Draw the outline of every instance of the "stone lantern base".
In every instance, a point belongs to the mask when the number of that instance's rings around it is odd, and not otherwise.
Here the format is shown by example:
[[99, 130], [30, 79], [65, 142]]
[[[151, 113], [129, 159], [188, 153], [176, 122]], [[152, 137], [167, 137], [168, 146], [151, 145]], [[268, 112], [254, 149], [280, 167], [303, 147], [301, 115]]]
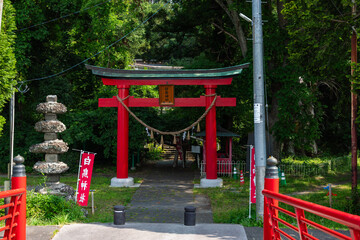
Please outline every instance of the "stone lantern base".
[[69, 167], [63, 162], [48, 162], [40, 161], [34, 164], [33, 169], [41, 173], [46, 175], [46, 182], [43, 184], [35, 188], [35, 191], [44, 194], [49, 194], [61, 196], [65, 197], [66, 199], [73, 200], [75, 195], [75, 191], [72, 187], [62, 183], [60, 183], [60, 174], [68, 170]]
[[75, 190], [70, 186], [63, 183], [58, 182], [50, 185], [43, 184], [35, 188], [35, 192], [37, 192], [43, 194], [50, 194], [54, 195], [61, 196], [65, 197], [66, 200], [74, 200], [75, 196]]

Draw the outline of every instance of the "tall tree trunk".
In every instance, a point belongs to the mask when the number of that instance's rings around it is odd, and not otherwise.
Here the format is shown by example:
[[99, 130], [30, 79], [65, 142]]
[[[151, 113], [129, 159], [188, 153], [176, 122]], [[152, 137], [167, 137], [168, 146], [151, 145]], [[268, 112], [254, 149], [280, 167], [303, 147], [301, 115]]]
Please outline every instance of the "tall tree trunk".
[[239, 13], [237, 12], [233, 9], [231, 7], [233, 4], [233, 0], [226, 0], [225, 2], [222, 0], [215, 0], [220, 6], [227, 14], [231, 20], [235, 28], [236, 35], [242, 54], [243, 58], [244, 56], [244, 59], [247, 53], [247, 46], [246, 37], [242, 28], [240, 21]]
[[282, 13], [281, 12], [284, 8], [284, 2], [280, 0], [277, 0], [277, 12], [279, 24], [279, 26], [281, 29], [285, 29], [287, 22], [284, 17]]
[[[274, 94], [272, 98], [271, 105], [271, 110], [269, 113], [269, 128], [271, 128], [267, 130], [271, 133], [272, 133], [271, 129], [278, 120], [278, 100], [275, 94]], [[272, 145], [271, 147], [272, 151], [272, 155], [279, 160], [280, 160], [281, 154], [281, 144], [279, 141], [278, 142], [274, 136], [273, 138]]]
[[[271, 130], [275, 124], [279, 119], [278, 120], [279, 109], [278, 104], [277, 93], [282, 87], [281, 83], [275, 82], [271, 84], [272, 88], [271, 90], [272, 94], [271, 108], [269, 114], [269, 130], [271, 133]], [[272, 147], [273, 156], [280, 160], [281, 156], [281, 151], [287, 151], [294, 152], [293, 143], [289, 143], [288, 145], [284, 146], [284, 144], [276, 140], [275, 136], [274, 139]], [[284, 7], [283, 5], [283, 1], [279, 0], [276, 1], [276, 6], [279, 23], [279, 28], [283, 30], [285, 30], [286, 25], [287, 23], [282, 13], [281, 12]], [[286, 53], [281, 64], [285, 67], [288, 63], [287, 58], [288, 60], [288, 57]], [[271, 6], [271, 2], [269, 2], [268, 6], [268, 10], [272, 12]], [[288, 41], [284, 38], [284, 45], [286, 46]], [[282, 148], [286, 147], [286, 149]]]

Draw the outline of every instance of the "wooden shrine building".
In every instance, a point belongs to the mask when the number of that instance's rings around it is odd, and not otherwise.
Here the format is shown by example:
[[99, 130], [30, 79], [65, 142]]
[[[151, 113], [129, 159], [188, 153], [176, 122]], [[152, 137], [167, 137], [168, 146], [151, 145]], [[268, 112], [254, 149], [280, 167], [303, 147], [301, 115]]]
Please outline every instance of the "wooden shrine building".
[[[244, 64], [225, 68], [200, 70], [125, 70], [104, 68], [90, 65], [86, 65], [86, 68], [92, 70], [93, 74], [101, 78], [104, 85], [113, 85], [117, 87], [118, 91], [118, 95], [111, 98], [99, 99], [99, 107], [118, 107], [117, 144], [117, 176], [111, 179], [111, 186], [116, 187], [130, 186], [134, 184], [133, 178], [128, 176], [129, 117], [129, 113], [125, 106], [129, 108], [134, 107], [203, 107], [206, 109], [211, 108], [206, 116], [206, 173], [206, 178], [200, 180], [200, 187], [215, 187], [222, 186], [222, 179], [217, 178], [216, 120], [216, 107], [229, 107], [236, 106], [236, 98], [223, 98], [220, 96], [216, 96], [216, 89], [218, 85], [230, 85], [234, 76], [238, 75], [250, 64]], [[174, 87], [178, 85], [204, 85], [205, 95], [197, 98], [174, 98]], [[159, 85], [159, 98], [135, 98], [129, 95], [129, 88], [134, 85]], [[123, 104], [118, 100], [118, 96], [122, 100]]]
[[[232, 151], [233, 137], [240, 137], [239, 135], [228, 130], [222, 127], [218, 124], [217, 125], [216, 132], [217, 138], [220, 138], [220, 143], [223, 143], [221, 149], [217, 154], [217, 162], [218, 166], [217, 170], [218, 174], [228, 173], [232, 173], [233, 171], [233, 156]], [[205, 165], [205, 173], [206, 171], [206, 131], [202, 131], [202, 132], [196, 134], [196, 137], [200, 137], [204, 139], [203, 150], [203, 156], [202, 165]]]

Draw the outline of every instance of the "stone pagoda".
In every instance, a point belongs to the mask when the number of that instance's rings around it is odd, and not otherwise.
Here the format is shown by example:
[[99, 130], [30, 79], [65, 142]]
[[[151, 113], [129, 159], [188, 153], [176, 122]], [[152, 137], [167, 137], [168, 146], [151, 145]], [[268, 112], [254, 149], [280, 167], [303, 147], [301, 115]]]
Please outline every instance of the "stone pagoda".
[[57, 95], [47, 95], [45, 103], [41, 103], [37, 106], [36, 111], [45, 115], [45, 120], [37, 122], [35, 125], [35, 130], [44, 133], [44, 142], [42, 143], [36, 144], [30, 147], [29, 151], [33, 153], [45, 153], [45, 161], [39, 161], [34, 165], [33, 169], [45, 175], [46, 175], [46, 182], [44, 186], [37, 186], [36, 191], [46, 194], [47, 193], [69, 197], [73, 197], [75, 191], [70, 186], [60, 183], [60, 174], [68, 170], [68, 167], [66, 163], [59, 161], [60, 155], [68, 151], [68, 146], [63, 140], [59, 140], [57, 134], [66, 130], [66, 126], [61, 121], [57, 120], [57, 114], [64, 114], [67, 110], [65, 105], [57, 102]]

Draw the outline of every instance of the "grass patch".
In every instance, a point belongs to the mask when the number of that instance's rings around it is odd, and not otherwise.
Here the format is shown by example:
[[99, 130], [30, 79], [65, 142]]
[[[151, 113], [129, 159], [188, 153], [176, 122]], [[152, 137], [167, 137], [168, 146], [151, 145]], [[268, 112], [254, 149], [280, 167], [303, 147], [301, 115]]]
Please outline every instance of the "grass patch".
[[[335, 173], [330, 171], [329, 173], [323, 176], [306, 176], [302, 177], [296, 176], [286, 176], [287, 185], [280, 188], [280, 193], [289, 195], [307, 201], [329, 207], [329, 198], [327, 195], [327, 190], [323, 188], [330, 183], [332, 186], [332, 192], [338, 195], [332, 197], [332, 208], [342, 211], [354, 214], [359, 214], [359, 210], [351, 206], [351, 181], [349, 172]], [[262, 221], [255, 221], [256, 208], [255, 204], [252, 204], [252, 218], [248, 219], [249, 213], [249, 178], [245, 177], [245, 184], [241, 190], [239, 180], [235, 180], [231, 178], [223, 178], [224, 184], [223, 188], [194, 189], [194, 193], [207, 195], [210, 199], [213, 213], [213, 221], [216, 223], [226, 223], [241, 224], [245, 226], [262, 226]], [[306, 217], [311, 220], [332, 229], [348, 229], [342, 225], [309, 213], [305, 213]], [[296, 220], [281, 214], [280, 217], [292, 224], [296, 224]], [[294, 212], [293, 208], [282, 204], [281, 206], [290, 211]], [[306, 194], [302, 194], [296, 195], [296, 193], [302, 193], [307, 192]]]
[[287, 194], [293, 193], [296, 192], [321, 190], [322, 189], [329, 184], [342, 183], [346, 183], [351, 181], [351, 180], [348, 173], [341, 173], [337, 174], [333, 173], [330, 173], [324, 176], [305, 176], [301, 177], [297, 176], [286, 176], [286, 180], [287, 184], [286, 186], [280, 187], [280, 193]]
[[[133, 195], [138, 188], [118, 188], [110, 187], [110, 181], [111, 179], [107, 176], [100, 175], [96, 175], [92, 177], [91, 186], [91, 190], [95, 190], [94, 195], [94, 199], [95, 213], [93, 216], [91, 213], [91, 193], [89, 196], [88, 207], [84, 207], [89, 213], [88, 217], [81, 222], [109, 222], [113, 221], [113, 209], [115, 205], [121, 205], [125, 206], [129, 204]], [[65, 176], [61, 178], [61, 182], [69, 185], [76, 189], [76, 180], [77, 176]], [[135, 178], [135, 183], [141, 182], [141, 179]]]
[[235, 180], [231, 178], [223, 178], [224, 186], [225, 187], [219, 188], [193, 189], [195, 194], [202, 194], [207, 195], [210, 199], [212, 208], [213, 216], [213, 221], [216, 223], [224, 223], [241, 224], [244, 226], [262, 226], [262, 221], [256, 221], [255, 216], [255, 205], [252, 206], [252, 218], [250, 219], [248, 218], [249, 214], [249, 179], [245, 178], [246, 183], [241, 189], [239, 184], [239, 180]]
[[[113, 209], [115, 205], [122, 205], [126, 206], [130, 203], [131, 199], [137, 188], [118, 188], [110, 187], [110, 177], [101, 172], [93, 175], [91, 182], [91, 190], [95, 190], [94, 195], [95, 214], [91, 214], [91, 192], [89, 196], [88, 206], [83, 208], [88, 211], [89, 215], [85, 218], [81, 207], [77, 206], [73, 201], [65, 201], [65, 199], [57, 196], [36, 194], [32, 191], [28, 191], [27, 202], [27, 225], [61, 225], [73, 222], [113, 222]], [[44, 175], [27, 175], [27, 186], [36, 186], [45, 182]], [[77, 175], [66, 175], [61, 177], [61, 182], [73, 187], [76, 191]], [[135, 183], [141, 183], [143, 179], [135, 178]], [[0, 177], [0, 181], [3, 183], [8, 178]]]
[[53, 233], [51, 237], [52, 240], [59, 231], [59, 229], [56, 229]]
[[45, 195], [36, 193], [30, 190], [27, 194], [27, 225], [60, 225], [72, 222], [80, 221], [85, 219], [85, 217], [80, 206], [76, 205], [74, 201], [67, 201], [62, 197], [57, 196], [53, 195]]
[[[351, 183], [339, 185], [332, 187], [332, 192], [338, 195], [336, 196], [332, 196], [332, 208], [341, 211], [350, 213], [355, 214], [357, 209], [352, 209], [351, 200]], [[329, 198], [327, 195], [327, 190], [321, 189], [319, 191], [302, 195], [298, 195], [292, 196], [299, 199], [318, 204], [323, 206], [330, 207]], [[306, 218], [310, 220], [325, 226], [331, 229], [348, 229], [343, 225], [307, 212], [305, 212]], [[281, 219], [283, 219], [291, 224], [296, 225], [296, 220], [281, 213], [279, 215]], [[294, 208], [284, 204], [280, 203], [279, 206], [284, 208], [294, 213]]]

